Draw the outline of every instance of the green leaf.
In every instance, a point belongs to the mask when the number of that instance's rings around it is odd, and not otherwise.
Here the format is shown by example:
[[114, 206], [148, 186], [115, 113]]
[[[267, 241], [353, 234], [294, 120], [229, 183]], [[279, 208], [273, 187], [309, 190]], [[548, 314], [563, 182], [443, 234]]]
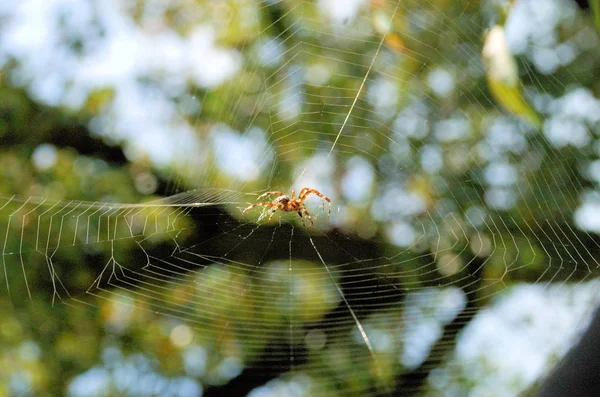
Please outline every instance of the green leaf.
[[482, 52], [486, 73], [489, 88], [496, 101], [502, 105], [507, 111], [520, 118], [527, 121], [537, 128], [541, 127], [542, 122], [541, 118], [534, 109], [523, 96], [522, 84], [519, 77], [518, 66], [506, 42], [503, 26], [496, 25], [487, 34]]
[[589, 3], [594, 17], [594, 21], [596, 26], [599, 31], [600, 29], [600, 0], [590, 0], [590, 2]]

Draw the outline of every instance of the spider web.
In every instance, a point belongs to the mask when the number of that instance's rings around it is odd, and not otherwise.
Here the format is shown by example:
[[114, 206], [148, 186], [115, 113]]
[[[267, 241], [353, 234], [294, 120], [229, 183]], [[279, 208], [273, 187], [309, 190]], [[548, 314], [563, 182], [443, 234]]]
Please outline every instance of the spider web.
[[[598, 242], [595, 236], [598, 168], [595, 151], [600, 102], [594, 98], [585, 68], [573, 62], [576, 57], [597, 60], [596, 34], [569, 2], [544, 2], [539, 11], [530, 0], [515, 5], [505, 26], [508, 38], [520, 32], [529, 40], [513, 41], [527, 100], [545, 120], [539, 131], [526, 115], [519, 119], [502, 110], [486, 86], [481, 37], [496, 23], [495, 2], [450, 6], [433, 1], [377, 1], [341, 10], [328, 3], [272, 1], [248, 5], [239, 15], [270, 15], [234, 53], [211, 53], [238, 65], [238, 69], [213, 87], [203, 75], [176, 68], [177, 56], [167, 61], [170, 73], [181, 73], [203, 87], [185, 97], [195, 110], [187, 117], [182, 107], [152, 117], [153, 104], [169, 102], [154, 90], [145, 117], [173, 128], [162, 149], [172, 154], [154, 161], [170, 168], [168, 197], [130, 205], [99, 198], [97, 202], [7, 195], [0, 202], [3, 292], [14, 306], [50, 301], [65, 318], [81, 311], [98, 314], [102, 327], [100, 362], [70, 381], [70, 395], [93, 395], [91, 379], [102, 385], [99, 394], [113, 392], [128, 395], [358, 395], [458, 395], [502, 389], [511, 394], [522, 392], [551, 369], [553, 357], [562, 357], [597, 305]], [[316, 224], [306, 224], [294, 213], [277, 212], [270, 222], [268, 208], [240, 213], [266, 190], [297, 191], [304, 187], [314, 188], [332, 199], [333, 211], [329, 218], [314, 195], [305, 202]], [[159, 150], [136, 141], [130, 134], [142, 132], [131, 108], [122, 115], [123, 99], [117, 94], [113, 103], [91, 125], [100, 135], [120, 137], [134, 154]], [[543, 30], [518, 30], [523, 18], [538, 18], [551, 31], [564, 31], [552, 41]], [[208, 4], [236, 30], [244, 24], [229, 8]], [[539, 337], [541, 353], [520, 364], [521, 357]], [[161, 89], [169, 85], [153, 75]], [[83, 59], [81, 68], [98, 59]], [[41, 102], [53, 102], [38, 92]], [[197, 63], [203, 54], [189, 56]]]

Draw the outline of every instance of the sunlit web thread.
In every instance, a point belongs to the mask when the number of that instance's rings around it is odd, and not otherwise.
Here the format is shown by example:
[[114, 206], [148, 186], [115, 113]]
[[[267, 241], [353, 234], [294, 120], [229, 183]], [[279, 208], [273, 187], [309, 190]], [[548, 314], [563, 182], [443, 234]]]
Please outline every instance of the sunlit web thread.
[[[377, 57], [381, 49], [386, 36], [386, 34], [382, 34], [382, 36], [379, 42], [378, 46], [362, 81], [358, 91], [343, 122], [337, 135], [328, 154], [328, 158], [333, 151], [340, 136], [348, 120], [352, 113], [357, 101], [361, 94], [365, 84], [369, 76], [374, 64]], [[399, 5], [399, 1], [397, 1], [393, 12], [390, 18], [390, 21], [393, 21]]]
[[[375, 62], [384, 42], [386, 35], [382, 33], [382, 36], [378, 44], [376, 51], [362, 80], [357, 93], [354, 97], [353, 101], [336, 136], [327, 156], [329, 159], [343, 131], [362, 92]], [[390, 19], [391, 22], [394, 18], [396, 13], [399, 5], [399, 1], [397, 1]], [[302, 177], [308, 167], [304, 167], [303, 171], [299, 175], [296, 180], [298, 180]]]
[[[20, 265], [24, 283], [23, 286], [28, 298], [33, 298], [25, 265], [24, 255], [28, 252], [37, 252], [43, 255], [53, 290], [53, 300], [63, 294], [58, 289], [62, 289], [68, 298], [69, 294], [56, 270], [54, 262], [59, 249], [66, 246], [77, 246], [130, 239], [137, 234], [131, 227], [135, 217], [144, 217], [144, 225], [142, 233], [167, 233], [174, 228], [174, 222], [192, 208], [216, 205], [209, 202], [198, 202], [194, 194], [188, 194], [180, 197], [180, 203], [168, 203], [169, 199], [159, 202], [145, 204], [89, 203], [81, 201], [51, 201], [47, 204], [48, 199], [31, 197], [15, 200], [15, 196], [5, 199], [0, 211], [9, 206], [13, 207], [7, 215], [7, 226], [2, 249], [2, 259], [7, 295], [11, 296], [7, 259], [16, 254], [16, 260]], [[25, 249], [26, 229], [35, 227], [34, 247], [29, 244]], [[154, 231], [148, 231], [148, 216], [154, 216]], [[129, 233], [119, 230], [126, 223]], [[158, 218], [164, 218], [163, 227], [158, 225]], [[97, 222], [97, 227], [91, 228], [91, 221]], [[149, 214], [143, 215], [140, 210], [148, 210]], [[83, 241], [77, 242], [77, 238], [82, 236], [83, 230]], [[11, 241], [18, 243], [10, 245], [12, 250], [7, 249]], [[164, 212], [168, 208], [173, 208], [172, 212]], [[173, 202], [179, 198], [171, 198]], [[220, 203], [228, 202], [222, 199]], [[238, 203], [236, 200], [228, 203]], [[85, 218], [85, 222], [79, 221]], [[40, 208], [41, 212], [36, 214]]]
[[375, 354], [369, 338], [362, 325], [351, 306], [347, 300], [343, 292], [334, 278], [329, 268], [316, 247], [311, 237], [308, 237], [310, 241], [322, 264], [326, 270], [336, 288], [339, 295], [343, 300], [345, 305], [348, 309], [352, 316], [360, 333], [361, 337], [364, 341], [373, 359], [376, 360]]
[[[10, 227], [10, 221], [9, 223], [8, 221], [7, 226], [5, 233], [2, 256], [2, 261], [5, 279], [6, 283], [7, 293], [10, 297], [10, 289], [7, 269], [5, 256], [6, 254], [6, 250], [8, 238]], [[8, 200], [7, 200], [5, 204], [1, 207], [0, 206], [0, 210], [4, 209], [13, 199], [16, 196], [14, 195]]]

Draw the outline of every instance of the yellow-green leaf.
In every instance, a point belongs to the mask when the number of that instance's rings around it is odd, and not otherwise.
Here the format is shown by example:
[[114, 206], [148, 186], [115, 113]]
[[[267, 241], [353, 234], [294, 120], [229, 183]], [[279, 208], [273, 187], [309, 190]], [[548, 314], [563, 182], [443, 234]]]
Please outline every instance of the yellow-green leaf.
[[497, 25], [488, 32], [483, 49], [483, 58], [486, 69], [486, 75], [489, 88], [496, 101], [500, 103], [507, 111], [518, 117], [527, 121], [537, 128], [541, 127], [542, 119], [524, 97], [521, 82], [519, 78], [518, 67], [516, 62], [508, 47], [505, 36], [504, 29]]

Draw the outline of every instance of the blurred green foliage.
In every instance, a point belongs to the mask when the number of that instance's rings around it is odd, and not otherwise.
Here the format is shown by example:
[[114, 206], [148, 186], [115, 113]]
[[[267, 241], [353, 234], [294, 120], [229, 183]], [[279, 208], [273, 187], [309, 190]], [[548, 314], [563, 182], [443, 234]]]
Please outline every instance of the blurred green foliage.
[[[306, 395], [348, 396], [405, 393], [438, 395], [426, 377], [452, 355], [458, 334], [491, 298], [515, 282], [582, 281], [598, 275], [597, 239], [573, 225], [573, 217], [586, 193], [598, 185], [584, 170], [597, 156], [598, 122], [584, 122], [590, 142], [584, 145], [555, 144], [548, 137], [547, 120], [559, 113], [549, 103], [583, 86], [593, 98], [600, 88], [592, 72], [600, 64], [600, 49], [582, 46], [575, 60], [544, 74], [529, 54], [511, 55], [503, 37], [505, 17], [491, 2], [413, 1], [370, 1], [357, 19], [336, 24], [323, 16], [318, 2], [183, 1], [157, 6], [153, 0], [130, 2], [124, 9], [143, 31], [168, 31], [180, 37], [190, 36], [198, 25], [209, 25], [218, 46], [238, 51], [244, 61], [239, 72], [217, 87], [205, 87], [187, 76], [180, 91], [169, 98], [177, 104], [193, 96], [201, 105], [181, 116], [205, 148], [202, 167], [191, 167], [184, 156], [159, 166], [150, 155], [132, 155], [131, 143], [116, 133], [118, 123], [93, 124], [108, 113], [119, 98], [119, 85], [91, 89], [80, 108], [46, 105], [34, 95], [33, 82], [14, 83], [23, 59], [10, 60], [0, 71], [0, 242], [4, 274], [0, 277], [0, 395], [140, 395], [134, 385], [119, 383], [119, 374], [128, 373], [136, 384], [147, 375], [163, 386], [151, 394], [165, 395], [189, 378], [196, 385], [188, 395], [203, 388], [207, 396], [248, 392], [276, 377], [303, 385]], [[238, 208], [248, 200], [246, 192], [263, 191], [265, 186], [292, 186], [307, 158], [327, 154], [337, 137], [331, 186], [344, 212], [334, 230], [307, 232], [273, 222], [260, 228], [243, 222]], [[436, 290], [457, 286], [466, 298], [465, 309], [449, 320], [434, 320], [440, 331], [424, 361], [413, 369], [402, 363], [407, 330], [419, 318], [435, 318], [430, 307], [411, 318], [404, 299], [412, 292]], [[219, 170], [218, 154], [210, 142], [219, 123], [244, 133], [250, 126], [260, 126], [276, 156], [276, 164], [245, 184]], [[341, 193], [346, 163], [356, 156], [367, 160], [377, 179], [364, 202], [353, 202]], [[588, 34], [593, 19], [574, 10], [572, 19], [557, 22], [555, 34], [560, 44]], [[79, 394], [68, 387], [95, 368], [109, 382], [99, 393]], [[486, 177], [487, 169], [499, 161], [515, 168], [518, 181], [498, 187]], [[394, 185], [424, 206], [413, 214], [397, 214], [404, 204], [385, 192]], [[414, 244], [394, 244], [393, 230], [399, 218], [421, 236]], [[260, 60], [260, 44], [276, 37], [283, 50], [280, 63]], [[301, 87], [300, 111], [289, 118], [282, 102], [294, 88]], [[393, 335], [390, 347], [373, 336], [374, 347], [370, 352], [356, 325], [364, 323], [369, 335]], [[396, 103], [378, 106], [377, 82], [397, 92]], [[416, 113], [423, 122], [423, 135], [399, 133]], [[443, 161], [437, 170], [428, 170], [422, 154], [434, 148]], [[198, 189], [199, 181], [204, 187], [232, 189], [231, 201]], [[454, 381], [465, 393], [477, 387], [458, 369]], [[161, 91], [161, 72], [148, 72], [142, 82]], [[433, 77], [449, 75], [454, 88], [442, 93]], [[521, 138], [507, 143], [490, 136], [495, 130]], [[214, 200], [220, 209], [193, 208], [187, 204]], [[181, 201], [156, 201], [163, 196], [189, 190]], [[493, 31], [502, 33], [501, 47], [486, 43]], [[451, 129], [464, 122], [468, 132], [453, 138]], [[434, 292], [422, 298], [433, 305], [443, 302]], [[401, 114], [407, 118], [399, 128], [394, 122]], [[504, 194], [502, 203], [493, 200], [493, 194]], [[358, 92], [366, 76], [366, 90]], [[304, 76], [316, 71], [312, 81]]]

